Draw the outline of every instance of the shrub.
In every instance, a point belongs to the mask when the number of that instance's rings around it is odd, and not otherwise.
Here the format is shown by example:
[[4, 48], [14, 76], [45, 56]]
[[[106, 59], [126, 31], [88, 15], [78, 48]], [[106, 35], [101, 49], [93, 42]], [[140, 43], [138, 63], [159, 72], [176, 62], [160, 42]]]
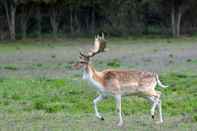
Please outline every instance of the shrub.
[[115, 67], [120, 67], [120, 61], [118, 59], [114, 59], [112, 60], [106, 64], [108, 65], [106, 66]]

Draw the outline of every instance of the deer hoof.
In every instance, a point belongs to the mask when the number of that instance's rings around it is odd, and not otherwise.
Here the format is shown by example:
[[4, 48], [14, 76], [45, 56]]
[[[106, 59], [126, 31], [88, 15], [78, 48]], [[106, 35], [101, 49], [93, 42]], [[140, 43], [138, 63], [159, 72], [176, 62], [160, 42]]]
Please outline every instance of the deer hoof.
[[153, 114], [152, 117], [153, 121], [155, 117], [154, 116]]
[[99, 118], [103, 121], [104, 121], [104, 117]]

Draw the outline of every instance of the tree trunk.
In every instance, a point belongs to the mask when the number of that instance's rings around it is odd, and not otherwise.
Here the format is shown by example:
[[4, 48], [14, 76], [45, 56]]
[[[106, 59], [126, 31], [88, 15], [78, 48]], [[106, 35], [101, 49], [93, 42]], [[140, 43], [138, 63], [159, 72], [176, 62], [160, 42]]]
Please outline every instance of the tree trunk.
[[76, 8], [75, 12], [75, 16], [74, 19], [75, 17], [76, 30], [77, 33], [80, 33], [81, 29], [80, 22], [78, 18], [78, 10]]
[[57, 36], [58, 28], [57, 15], [57, 9], [56, 11], [55, 7], [51, 7], [54, 9], [50, 10], [53, 12], [51, 12], [50, 21], [52, 28], [53, 33], [53, 37], [56, 38]]
[[177, 19], [177, 23], [176, 27], [177, 31], [176, 32], [176, 36], [179, 37], [180, 36], [180, 32], [181, 22], [182, 15], [182, 11], [181, 6], [178, 11]]
[[39, 5], [37, 8], [36, 18], [37, 20], [37, 35], [40, 39], [41, 38], [41, 34], [42, 28], [41, 23], [42, 19], [40, 7]]
[[[26, 39], [26, 38], [27, 34], [26, 36], [27, 32], [26, 34], [27, 30], [27, 20], [25, 18], [21, 18], [24, 20], [21, 20], [21, 27], [22, 35], [22, 39]], [[26, 16], [21, 16], [24, 17]]]
[[22, 33], [22, 39], [26, 39], [27, 33], [28, 20], [29, 20], [31, 13], [31, 8], [27, 7], [26, 6], [28, 5], [24, 5], [22, 8], [22, 14], [20, 20], [21, 29]]
[[175, 9], [174, 5], [172, 5], [171, 12], [171, 24], [172, 34], [174, 38], [176, 35], [176, 25], [175, 27], [176, 19]]
[[10, 38], [11, 40], [15, 40], [16, 39], [15, 26], [15, 19], [16, 9], [16, 5], [14, 4], [7, 5], [9, 4], [5, 1], [3, 4], [4, 4], [4, 6], [6, 14], [8, 25], [9, 32]]
[[72, 35], [74, 30], [73, 29], [73, 9], [70, 5], [70, 32]]
[[10, 28], [12, 28], [10, 30], [11, 40], [15, 40], [16, 39], [15, 26], [15, 21], [16, 7], [15, 6], [11, 6], [11, 24]]
[[[89, 30], [89, 16], [88, 14], [86, 17], [86, 32], [90, 33], [88, 32]], [[89, 14], [89, 10], [88, 13]]]
[[91, 17], [91, 33], [94, 34], [95, 32], [95, 11], [94, 2], [92, 7], [94, 8], [92, 8]]

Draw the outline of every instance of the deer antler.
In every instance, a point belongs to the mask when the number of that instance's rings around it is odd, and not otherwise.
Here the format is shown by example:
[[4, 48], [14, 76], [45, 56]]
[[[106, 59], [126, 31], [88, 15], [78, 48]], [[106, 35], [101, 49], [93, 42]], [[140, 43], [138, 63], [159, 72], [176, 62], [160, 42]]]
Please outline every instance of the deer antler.
[[85, 54], [81, 52], [80, 53], [80, 59], [83, 61], [89, 61], [90, 58], [101, 52], [104, 52], [106, 47], [106, 41], [104, 37], [104, 35], [102, 32], [102, 36], [97, 35], [95, 38], [94, 44], [94, 48], [90, 50], [87, 54]]
[[101, 37], [98, 35], [95, 37], [94, 46], [95, 47], [88, 52], [88, 57], [92, 57], [101, 52], [104, 52], [106, 47], [106, 41], [104, 37], [104, 33], [103, 32]]

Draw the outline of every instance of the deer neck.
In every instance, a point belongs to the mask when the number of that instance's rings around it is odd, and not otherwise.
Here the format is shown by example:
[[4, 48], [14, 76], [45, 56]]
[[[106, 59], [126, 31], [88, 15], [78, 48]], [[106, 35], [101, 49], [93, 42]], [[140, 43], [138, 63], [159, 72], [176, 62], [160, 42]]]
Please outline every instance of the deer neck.
[[97, 89], [100, 91], [103, 91], [103, 85], [102, 87], [103, 83], [101, 75], [101, 73], [97, 71], [96, 72], [96, 68], [95, 70], [91, 65], [87, 65], [87, 66], [84, 71], [83, 74], [83, 79], [85, 79], [91, 82], [96, 88]]
[[83, 79], [88, 79], [98, 77], [96, 69], [95, 69], [90, 65], [88, 64], [86, 68], [84, 70], [83, 75]]

